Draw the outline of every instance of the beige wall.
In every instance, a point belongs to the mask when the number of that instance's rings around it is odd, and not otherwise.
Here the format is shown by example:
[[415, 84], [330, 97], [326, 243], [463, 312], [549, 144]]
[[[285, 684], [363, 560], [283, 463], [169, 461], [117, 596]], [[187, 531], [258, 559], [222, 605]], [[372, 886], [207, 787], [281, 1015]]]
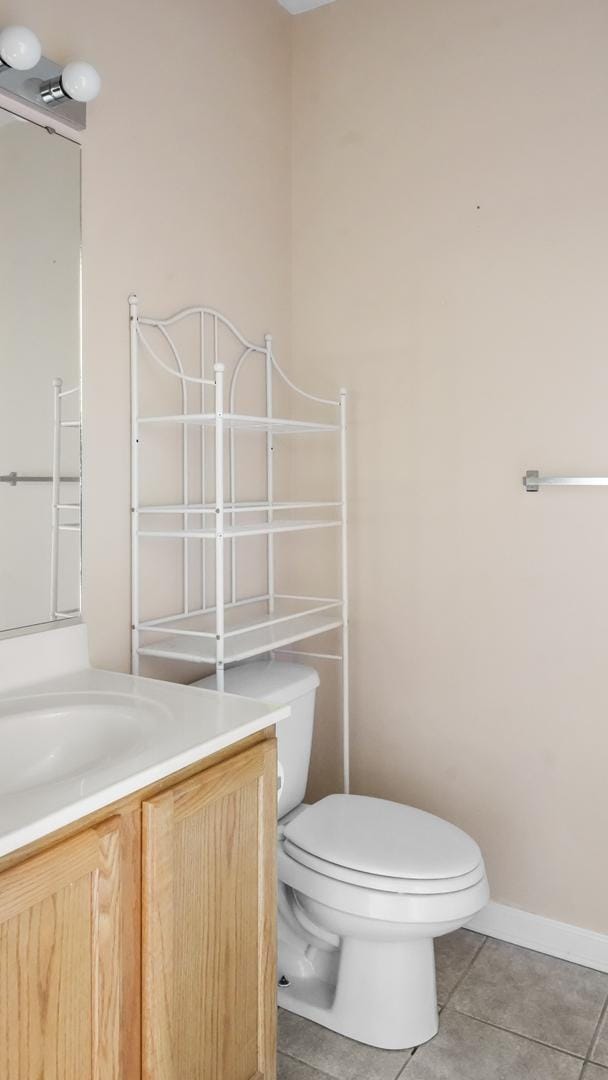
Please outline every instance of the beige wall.
[[251, 336], [261, 336], [270, 325], [284, 348], [289, 330], [289, 16], [272, 0], [142, 0], [95, 2], [91, 0], [10, 0], [0, 5], [1, 25], [16, 22], [31, 26], [41, 38], [45, 54], [60, 62], [80, 56], [96, 64], [103, 78], [103, 93], [89, 109], [89, 127], [83, 138], [83, 233], [85, 268], [85, 607], [94, 664], [125, 670], [129, 664], [129, 371], [127, 295], [136, 289], [149, 312], [166, 313], [186, 303], [205, 302], [226, 310]]
[[[601, 931], [608, 931], [605, 780], [608, 755], [608, 495], [599, 489], [524, 494], [519, 480], [525, 469], [606, 474], [608, 230], [608, 6], [599, 0], [339, 0], [294, 22], [294, 340], [299, 374], [326, 390], [345, 382], [352, 390], [352, 446], [353, 756], [355, 790], [414, 803], [456, 821], [478, 838], [486, 852], [494, 899]], [[336, 732], [327, 727], [317, 746], [317, 759], [336, 760]]]

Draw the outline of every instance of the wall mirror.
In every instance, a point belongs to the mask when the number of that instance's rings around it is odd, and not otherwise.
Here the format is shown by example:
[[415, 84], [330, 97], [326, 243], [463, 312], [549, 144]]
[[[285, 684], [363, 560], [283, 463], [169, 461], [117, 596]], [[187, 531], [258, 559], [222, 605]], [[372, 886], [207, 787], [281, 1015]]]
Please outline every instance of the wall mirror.
[[81, 572], [81, 266], [80, 147], [72, 141], [0, 108], [0, 633], [73, 618], [80, 614]]

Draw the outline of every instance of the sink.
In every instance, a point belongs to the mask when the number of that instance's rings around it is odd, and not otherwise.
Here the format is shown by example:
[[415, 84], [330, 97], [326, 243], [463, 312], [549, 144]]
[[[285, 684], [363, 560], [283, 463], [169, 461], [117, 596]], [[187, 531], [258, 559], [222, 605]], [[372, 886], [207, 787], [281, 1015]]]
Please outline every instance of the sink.
[[86, 625], [80, 624], [0, 640], [0, 858], [9, 854], [174, 775], [285, 718], [289, 709], [196, 687], [88, 667]]
[[2, 749], [0, 760], [0, 796], [26, 792], [36, 788], [83, 776], [93, 769], [104, 769], [128, 754], [136, 753], [145, 746], [150, 737], [171, 719], [169, 711], [156, 701], [124, 694], [97, 692], [81, 692], [35, 695], [1, 701], [0, 707], [0, 734]]

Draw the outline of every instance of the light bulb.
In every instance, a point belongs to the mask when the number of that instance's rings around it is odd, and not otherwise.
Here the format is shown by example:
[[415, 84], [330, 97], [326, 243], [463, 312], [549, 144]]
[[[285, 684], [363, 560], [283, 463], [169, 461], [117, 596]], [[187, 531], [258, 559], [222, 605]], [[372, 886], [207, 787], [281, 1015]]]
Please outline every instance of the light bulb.
[[65, 94], [72, 99], [84, 103], [91, 101], [98, 95], [101, 87], [101, 80], [99, 74], [93, 66], [85, 62], [76, 61], [66, 64], [61, 74], [61, 85]]
[[29, 70], [37, 65], [41, 57], [41, 45], [36, 35], [26, 27], [20, 26], [10, 26], [0, 31], [0, 58], [5, 65], [18, 70]]

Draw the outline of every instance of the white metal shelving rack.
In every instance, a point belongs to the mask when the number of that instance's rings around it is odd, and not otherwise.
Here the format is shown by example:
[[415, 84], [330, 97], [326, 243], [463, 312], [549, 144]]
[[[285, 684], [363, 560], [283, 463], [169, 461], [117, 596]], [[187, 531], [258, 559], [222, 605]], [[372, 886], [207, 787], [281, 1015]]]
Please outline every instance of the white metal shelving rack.
[[[297, 655], [341, 662], [344, 787], [349, 791], [349, 693], [347, 521], [346, 390], [342, 389], [334, 400], [307, 393], [290, 380], [275, 358], [270, 334], [260, 344], [247, 340], [228, 318], [210, 307], [189, 307], [163, 319], [141, 316], [136, 295], [130, 297], [132, 448], [132, 668], [137, 674], [142, 656], [215, 665], [219, 688], [223, 690], [225, 665], [280, 650], [333, 630], [341, 629], [341, 649], [337, 654], [296, 650]], [[337, 597], [280, 594], [275, 588], [275, 535], [321, 529], [340, 529], [340, 582]], [[324, 435], [335, 437], [341, 488], [335, 501], [276, 501], [273, 457], [275, 438]], [[149, 619], [141, 619], [140, 543], [166, 539], [182, 541], [182, 600], [179, 612]], [[141, 437], [144, 431], [171, 424], [181, 430], [181, 502], [148, 506], [140, 500]], [[251, 502], [237, 500], [236, 437], [241, 432], [265, 433], [265, 499]], [[143, 370], [139, 352], [179, 384], [182, 411], [159, 415], [143, 415], [140, 409]], [[260, 595], [241, 597], [238, 589], [237, 540], [250, 536], [266, 536], [266, 590]], [[255, 416], [236, 412], [238, 382], [248, 360], [257, 357], [262, 361], [265, 403], [265, 415]], [[332, 423], [275, 417], [274, 412], [274, 382], [278, 379], [297, 396], [329, 409]], [[188, 374], [172, 329], [189, 320], [196, 321], [196, 375]], [[220, 335], [228, 335], [236, 348], [229, 376], [222, 358]], [[200, 428], [200, 459], [194, 462], [187, 431]], [[149, 527], [150, 518], [179, 520], [179, 527]], [[191, 572], [196, 565], [198, 603], [193, 605]], [[207, 546], [214, 550], [214, 574], [208, 574]], [[149, 341], [153, 333], [161, 341], [167, 360]], [[193, 473], [200, 499], [190, 500]], [[192, 559], [191, 542], [200, 542], [200, 555]], [[298, 517], [283, 517], [282, 513], [298, 513]]]

